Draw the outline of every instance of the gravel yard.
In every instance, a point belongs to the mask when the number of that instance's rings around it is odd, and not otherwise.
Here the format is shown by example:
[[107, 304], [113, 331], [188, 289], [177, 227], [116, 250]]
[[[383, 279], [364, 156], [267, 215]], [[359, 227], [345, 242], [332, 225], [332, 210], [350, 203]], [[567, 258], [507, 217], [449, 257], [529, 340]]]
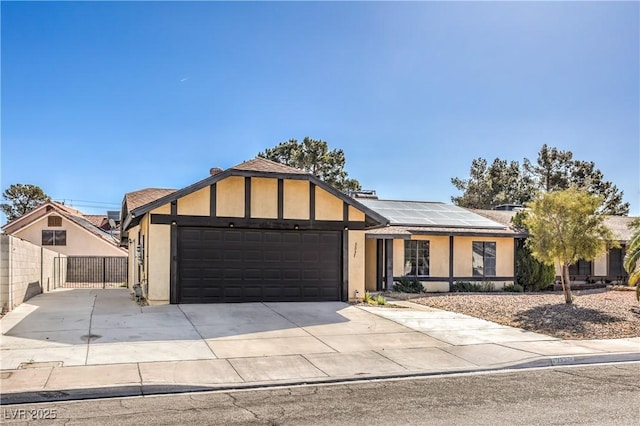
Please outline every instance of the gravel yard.
[[565, 339], [604, 339], [640, 337], [640, 306], [633, 291], [598, 291], [574, 292], [574, 305], [565, 305], [562, 292], [546, 293], [456, 293], [433, 295], [412, 299], [412, 302], [440, 309], [461, 313], [505, 325], [512, 326]]

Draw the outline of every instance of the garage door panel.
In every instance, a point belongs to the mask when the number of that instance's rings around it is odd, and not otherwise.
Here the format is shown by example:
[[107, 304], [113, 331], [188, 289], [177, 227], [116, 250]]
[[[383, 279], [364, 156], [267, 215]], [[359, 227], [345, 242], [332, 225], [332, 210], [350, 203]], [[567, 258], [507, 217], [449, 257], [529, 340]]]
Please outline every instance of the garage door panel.
[[218, 287], [202, 287], [201, 297], [206, 298], [218, 298], [223, 297], [223, 289]]
[[197, 251], [199, 253], [193, 256], [199, 256], [203, 259], [207, 259], [209, 261], [218, 261], [223, 260], [223, 254], [224, 253], [219, 250], [209, 249], [204, 249]]
[[242, 297], [242, 287], [238, 286], [234, 286], [228, 285], [223, 288], [223, 297], [226, 298], [235, 298], [237, 299]]
[[303, 295], [300, 287], [285, 287], [281, 289], [281, 293], [283, 297], [295, 299], [296, 298], [301, 298]]
[[200, 233], [200, 234], [199, 238], [203, 240], [210, 241], [218, 241], [222, 240], [222, 232], [219, 230], [208, 230], [210, 229], [202, 231], [198, 230], [195, 231]]
[[277, 263], [279, 264], [282, 260], [282, 253], [277, 251], [267, 251], [263, 253], [263, 259], [265, 263]]
[[341, 242], [341, 232], [289, 231], [231, 229], [197, 228], [180, 228], [178, 245], [179, 255], [178, 269], [179, 300], [182, 303], [270, 301], [341, 300]]
[[339, 280], [339, 274], [335, 271], [321, 269], [320, 272], [321, 276], [320, 279], [324, 281], [332, 281]]
[[263, 252], [259, 250], [248, 250], [244, 251], [244, 261], [250, 263], [262, 263], [263, 261]]

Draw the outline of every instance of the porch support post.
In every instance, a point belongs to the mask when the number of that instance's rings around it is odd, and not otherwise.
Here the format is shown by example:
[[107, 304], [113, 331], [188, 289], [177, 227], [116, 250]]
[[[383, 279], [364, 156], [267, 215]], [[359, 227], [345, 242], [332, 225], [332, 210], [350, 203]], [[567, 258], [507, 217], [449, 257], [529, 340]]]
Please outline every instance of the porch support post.
[[386, 239], [385, 242], [385, 290], [389, 291], [393, 290], [393, 239]]
[[348, 230], [342, 230], [342, 254], [343, 264], [342, 273], [341, 300], [344, 302], [348, 302], [349, 298], [349, 258], [348, 254], [349, 250], [349, 245]]
[[514, 274], [513, 281], [513, 285], [517, 284], [517, 273], [518, 275], [517, 266], [517, 261], [519, 246], [519, 240], [518, 238], [514, 238], [514, 249], [513, 270], [513, 276]]
[[376, 242], [376, 291], [383, 291], [384, 273], [384, 241], [381, 239], [377, 239]]
[[454, 236], [450, 234], [449, 239], [449, 291], [451, 291], [453, 287], [454, 281]]
[[[178, 269], [177, 265], [178, 257], [177, 249], [178, 241], [178, 229], [176, 223], [172, 222], [170, 226], [170, 262], [169, 266], [170, 270], [170, 280], [169, 284], [170, 288], [170, 304], [177, 304], [179, 300], [178, 287]], [[177, 215], [177, 204], [175, 201], [171, 203], [171, 211], [172, 215]]]

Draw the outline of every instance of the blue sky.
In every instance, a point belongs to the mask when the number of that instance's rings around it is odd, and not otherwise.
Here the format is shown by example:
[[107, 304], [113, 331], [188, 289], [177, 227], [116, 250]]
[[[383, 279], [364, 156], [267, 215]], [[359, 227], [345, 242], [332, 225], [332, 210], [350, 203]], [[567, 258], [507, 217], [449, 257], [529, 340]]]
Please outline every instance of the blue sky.
[[348, 173], [383, 198], [444, 201], [458, 194], [449, 179], [467, 176], [472, 158], [534, 159], [543, 143], [573, 152], [576, 159], [594, 161], [608, 179], [622, 189], [634, 215], [640, 215], [639, 3], [472, 2], [380, 3], [376, 2], [256, 3], [1, 2], [2, 191], [12, 183], [38, 184], [55, 199], [63, 199], [90, 214], [118, 207], [125, 193], [147, 187], [181, 188], [208, 176], [209, 167], [231, 167], [284, 140], [309, 136], [345, 150]]

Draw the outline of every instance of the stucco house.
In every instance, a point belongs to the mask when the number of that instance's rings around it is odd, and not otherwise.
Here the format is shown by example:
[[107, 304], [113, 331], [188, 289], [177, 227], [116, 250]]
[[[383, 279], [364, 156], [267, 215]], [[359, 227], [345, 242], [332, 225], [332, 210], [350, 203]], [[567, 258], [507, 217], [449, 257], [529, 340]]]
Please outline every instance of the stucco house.
[[180, 190], [151, 188], [126, 194], [123, 200], [121, 229], [122, 243], [129, 247], [129, 286], [139, 282], [149, 303], [213, 303], [259, 301], [347, 301], [369, 290], [389, 288], [395, 279], [407, 275], [416, 275], [428, 291], [447, 291], [455, 280], [492, 281], [499, 287], [514, 280], [514, 243], [517, 231], [464, 209], [440, 203], [389, 201], [345, 195], [309, 173], [258, 157], [225, 170], [213, 169], [207, 178]]
[[115, 236], [93, 224], [98, 220], [94, 217], [87, 217], [81, 212], [63, 204], [53, 201], [49, 201], [39, 206], [28, 213], [4, 225], [2, 229], [5, 233], [68, 256], [122, 257], [127, 255], [125, 250], [119, 246], [119, 241]]

